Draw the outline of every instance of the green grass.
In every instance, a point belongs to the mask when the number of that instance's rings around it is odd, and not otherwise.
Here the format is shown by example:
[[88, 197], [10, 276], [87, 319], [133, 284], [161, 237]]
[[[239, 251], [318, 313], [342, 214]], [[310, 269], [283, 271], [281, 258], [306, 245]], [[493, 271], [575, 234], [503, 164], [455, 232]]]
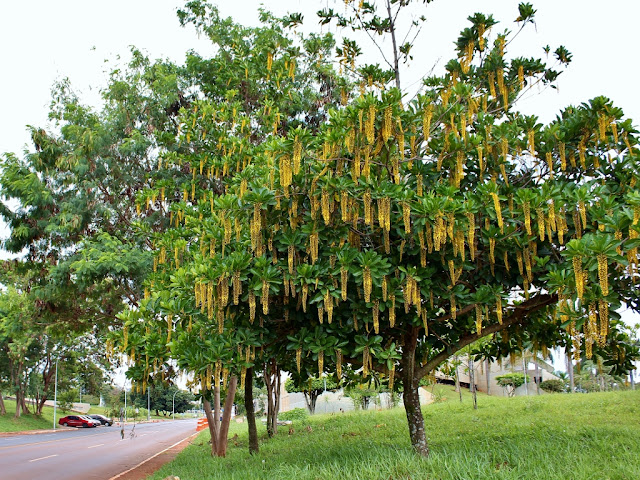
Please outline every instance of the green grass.
[[403, 409], [314, 416], [293, 425], [294, 431], [290, 436], [288, 427], [281, 427], [276, 438], [266, 440], [264, 428], [260, 428], [261, 442], [259, 455], [249, 456], [247, 449], [246, 424], [233, 424], [230, 436], [238, 433], [238, 438], [230, 443], [227, 459], [211, 458], [207, 430], [174, 460], [149, 478], [157, 480], [176, 474], [181, 480], [198, 479], [366, 479], [394, 480], [405, 479], [511, 479], [632, 480], [640, 478], [640, 391], [567, 395], [563, 394], [510, 398], [479, 397], [479, 409], [473, 411], [468, 395], [461, 404], [453, 391], [446, 391], [448, 401], [423, 407], [431, 454], [429, 458], [422, 458], [413, 453], [409, 443], [407, 427]]
[[[24, 414], [18, 419], [14, 419], [15, 409], [15, 401], [4, 399], [5, 406], [7, 411], [7, 415], [0, 415], [0, 432], [10, 432], [45, 429], [53, 429], [53, 408], [45, 406], [43, 409], [43, 416], [38, 416], [31, 414]], [[59, 408], [57, 411], [57, 419], [64, 415]], [[34, 409], [31, 405], [29, 410], [33, 411]]]

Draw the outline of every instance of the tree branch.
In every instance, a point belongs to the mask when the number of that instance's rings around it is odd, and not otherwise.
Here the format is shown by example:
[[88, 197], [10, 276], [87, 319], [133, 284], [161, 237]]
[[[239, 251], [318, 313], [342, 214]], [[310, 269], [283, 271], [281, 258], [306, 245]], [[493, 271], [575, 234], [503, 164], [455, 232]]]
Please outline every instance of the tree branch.
[[479, 339], [505, 329], [512, 325], [516, 324], [527, 319], [528, 315], [556, 302], [558, 299], [557, 294], [548, 295], [544, 294], [535, 297], [516, 306], [513, 312], [504, 320], [502, 324], [493, 324], [482, 330], [480, 334], [474, 333], [463, 336], [455, 347], [450, 349], [446, 349], [431, 359], [426, 364], [415, 371], [417, 378], [421, 378], [436, 368], [445, 361], [452, 355]]

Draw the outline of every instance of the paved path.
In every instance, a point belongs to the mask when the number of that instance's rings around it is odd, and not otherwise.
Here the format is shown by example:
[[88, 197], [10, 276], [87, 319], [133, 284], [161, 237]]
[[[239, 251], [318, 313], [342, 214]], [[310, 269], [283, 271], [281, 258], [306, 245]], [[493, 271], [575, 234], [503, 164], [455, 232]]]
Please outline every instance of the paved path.
[[71, 480], [89, 479], [107, 480], [134, 467], [149, 458], [194, 434], [197, 421], [194, 419], [132, 425], [127, 423], [123, 439], [120, 427], [115, 426], [86, 429], [63, 429], [59, 431], [39, 434], [9, 436], [0, 438], [0, 480], [54, 480], [58, 479]]

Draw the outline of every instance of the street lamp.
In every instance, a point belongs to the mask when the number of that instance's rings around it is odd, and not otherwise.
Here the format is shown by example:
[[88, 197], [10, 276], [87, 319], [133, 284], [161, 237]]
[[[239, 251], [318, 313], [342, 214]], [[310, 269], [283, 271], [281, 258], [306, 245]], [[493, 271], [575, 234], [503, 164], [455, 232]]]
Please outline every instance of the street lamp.
[[175, 420], [175, 395], [180, 391], [178, 390], [175, 392], [174, 392], [172, 400], [172, 419]]
[[56, 427], [56, 419], [57, 399], [57, 386], [58, 366], [58, 360], [56, 360], [55, 375], [54, 397], [54, 403], [53, 424], [53, 428], [55, 431]]

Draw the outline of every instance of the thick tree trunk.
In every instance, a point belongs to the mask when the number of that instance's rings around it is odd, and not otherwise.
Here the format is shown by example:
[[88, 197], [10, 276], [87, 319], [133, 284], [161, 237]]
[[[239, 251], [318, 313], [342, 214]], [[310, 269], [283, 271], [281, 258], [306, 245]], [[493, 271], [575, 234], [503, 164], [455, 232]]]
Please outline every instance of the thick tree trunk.
[[248, 426], [249, 444], [249, 454], [259, 453], [259, 446], [256, 422], [254, 401], [253, 396], [253, 368], [248, 368], [246, 373], [245, 386], [245, 394], [244, 399]]
[[16, 402], [16, 406], [14, 418], [18, 419], [19, 418], [21, 417], [22, 411], [22, 396], [20, 391], [17, 391], [15, 397]]
[[403, 384], [403, 401], [410, 434], [411, 444], [418, 454], [428, 456], [429, 452], [424, 425], [424, 420], [421, 409], [418, 389], [420, 379], [415, 376], [415, 354], [416, 350], [418, 329], [415, 327], [408, 331], [405, 336], [402, 353], [402, 369], [401, 373]]

